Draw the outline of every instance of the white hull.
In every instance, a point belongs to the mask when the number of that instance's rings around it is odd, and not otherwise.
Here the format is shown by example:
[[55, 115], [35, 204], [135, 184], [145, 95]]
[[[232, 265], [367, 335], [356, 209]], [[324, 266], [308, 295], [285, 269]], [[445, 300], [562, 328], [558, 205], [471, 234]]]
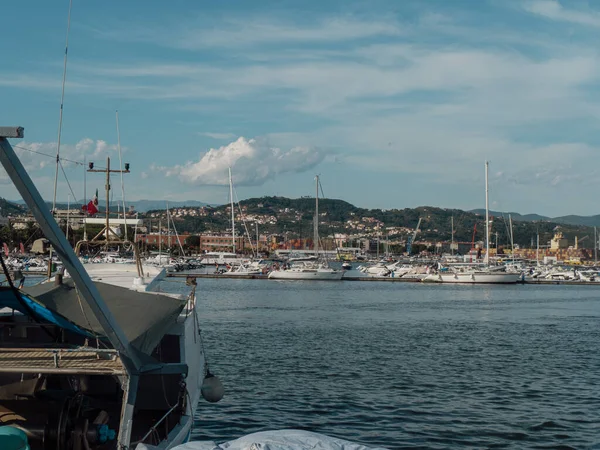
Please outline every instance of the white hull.
[[291, 269], [287, 270], [277, 270], [270, 273], [268, 277], [269, 279], [288, 280], [341, 280], [343, 275], [342, 271], [323, 269]]
[[244, 276], [255, 275], [259, 275], [263, 274], [261, 270], [250, 269], [248, 270], [240, 270], [230, 271], [224, 272], [224, 275], [231, 276]]
[[521, 279], [521, 275], [518, 273], [512, 273], [500, 272], [496, 273], [482, 272], [469, 272], [465, 273], [440, 273], [438, 276], [440, 281], [444, 283], [480, 284], [515, 284]]

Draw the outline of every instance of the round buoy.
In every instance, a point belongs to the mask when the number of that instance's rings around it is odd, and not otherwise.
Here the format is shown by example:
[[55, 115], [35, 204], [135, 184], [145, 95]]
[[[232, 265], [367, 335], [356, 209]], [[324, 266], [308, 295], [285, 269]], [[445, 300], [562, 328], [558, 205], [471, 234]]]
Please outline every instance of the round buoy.
[[213, 375], [208, 371], [201, 388], [201, 393], [204, 399], [211, 403], [215, 403], [219, 401], [223, 398], [224, 394], [224, 388], [222, 383], [218, 377]]

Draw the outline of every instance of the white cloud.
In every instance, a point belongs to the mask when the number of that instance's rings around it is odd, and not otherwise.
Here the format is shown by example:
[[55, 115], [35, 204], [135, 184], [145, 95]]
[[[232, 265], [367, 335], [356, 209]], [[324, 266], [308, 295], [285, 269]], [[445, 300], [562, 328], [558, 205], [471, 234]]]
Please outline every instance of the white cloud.
[[236, 135], [232, 133], [228, 133], [208, 132], [200, 132], [199, 135], [205, 136], [213, 139], [220, 140], [229, 140], [233, 139], [237, 136]]
[[564, 8], [557, 0], [536, 0], [527, 2], [523, 6], [525, 10], [532, 13], [552, 20], [596, 27], [600, 27], [600, 13], [592, 10], [582, 11], [573, 10]]
[[271, 146], [266, 139], [248, 139], [241, 137], [235, 141], [216, 149], [211, 149], [200, 157], [198, 161], [194, 162], [190, 161], [184, 164], [170, 167], [152, 165], [151, 170], [163, 172], [167, 176], [177, 176], [184, 182], [197, 185], [228, 185], [228, 167], [232, 168], [234, 183], [238, 185], [261, 185], [266, 181], [274, 178], [278, 175], [291, 172], [303, 172], [316, 166], [324, 160], [327, 152], [314, 147], [296, 147], [286, 150]]

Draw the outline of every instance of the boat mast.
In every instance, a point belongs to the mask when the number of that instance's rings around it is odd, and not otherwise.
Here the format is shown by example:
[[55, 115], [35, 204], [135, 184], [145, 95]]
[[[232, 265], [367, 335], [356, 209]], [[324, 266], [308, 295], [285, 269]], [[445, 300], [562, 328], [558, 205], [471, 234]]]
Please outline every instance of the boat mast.
[[161, 218], [159, 217], [158, 231], [159, 239], [159, 258], [158, 256], [159, 264], [162, 260], [162, 241]]
[[108, 251], [109, 241], [109, 233], [110, 229], [109, 224], [110, 202], [109, 194], [110, 188], [110, 157], [107, 157], [106, 181], [106, 187], [105, 185], [106, 193], [106, 251]]
[[256, 232], [256, 256], [258, 259], [259, 249], [259, 233], [258, 222], [255, 222]]
[[314, 234], [313, 238], [314, 244], [314, 254], [318, 257], [319, 244], [318, 227], [318, 213], [319, 215], [318, 209], [319, 187], [319, 175], [316, 175], [316, 201], [315, 206], [314, 229]]
[[454, 225], [453, 214], [451, 217], [451, 255], [453, 255], [454, 247]]
[[514, 240], [512, 222], [512, 218], [510, 214], [509, 215], [510, 234], [511, 246], [511, 257], [514, 264]]
[[485, 218], [486, 222], [485, 234], [486, 244], [486, 248], [485, 263], [489, 265], [489, 250], [490, 252], [489, 243], [489, 196], [488, 175], [489, 165], [488, 161], [485, 161], [485, 200], [486, 214]]
[[170, 224], [171, 219], [170, 217], [170, 213], [168, 205], [168, 200], [166, 203], [167, 223], [167, 234], [168, 252], [169, 256], [171, 253], [171, 243]]
[[231, 167], [229, 167], [229, 177], [230, 193], [231, 215], [232, 238], [232, 252], [235, 253], [236, 251], [235, 233], [234, 210], [233, 189], [232, 178]]
[[[121, 183], [122, 203], [123, 211], [124, 229], [125, 241], [128, 241], [128, 234], [126, 213], [126, 209], [124, 189], [124, 185], [123, 172], [121, 172]], [[121, 167], [123, 167], [121, 147], [120, 140], [120, 135], [119, 122], [118, 109], [116, 112], [116, 123], [117, 137], [117, 141], [119, 156], [119, 162]]]
[[539, 227], [536, 234], [536, 263], [538, 267], [539, 265]]
[[56, 208], [57, 186], [59, 166], [60, 164], [60, 150], [62, 130], [63, 115], [66, 78], [68, 53], [68, 46], [72, 4], [72, 0], [70, 0], [69, 5], [66, 37], [65, 50], [63, 65], [62, 85], [61, 94], [61, 98], [59, 118], [58, 133], [57, 142], [56, 163], [54, 183], [54, 189], [52, 209], [53, 215]]
[[594, 227], [594, 254], [595, 264], [597, 264], [597, 254], [598, 244], [597, 231], [597, 227]]

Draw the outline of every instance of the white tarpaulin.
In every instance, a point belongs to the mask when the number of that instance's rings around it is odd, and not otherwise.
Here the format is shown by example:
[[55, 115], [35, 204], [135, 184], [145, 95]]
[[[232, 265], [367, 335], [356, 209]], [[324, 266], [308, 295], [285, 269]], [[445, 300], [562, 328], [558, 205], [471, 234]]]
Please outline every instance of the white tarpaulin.
[[219, 444], [211, 441], [201, 441], [191, 442], [176, 447], [172, 450], [310, 450], [387, 450], [380, 447], [369, 447], [341, 439], [331, 437], [321, 434], [299, 430], [279, 430], [254, 433], [234, 440]]

